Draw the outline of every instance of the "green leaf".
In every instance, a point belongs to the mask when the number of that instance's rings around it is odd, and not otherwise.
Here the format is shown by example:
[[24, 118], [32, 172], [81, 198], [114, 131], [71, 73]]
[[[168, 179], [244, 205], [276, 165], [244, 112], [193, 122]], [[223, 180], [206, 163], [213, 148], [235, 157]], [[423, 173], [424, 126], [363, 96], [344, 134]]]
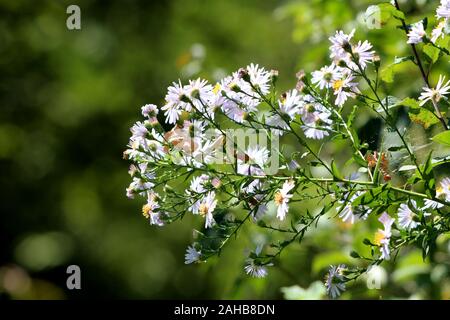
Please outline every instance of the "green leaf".
[[393, 152], [401, 150], [405, 148], [405, 146], [403, 145], [401, 146], [393, 146], [388, 148], [388, 151]]
[[411, 108], [419, 108], [420, 106], [418, 101], [412, 98], [406, 98], [396, 104], [396, 106], [403, 106]]
[[410, 56], [398, 57], [396, 56], [394, 59], [394, 63], [393, 63], [394, 65], [409, 61], [415, 62], [414, 61], [414, 56]]
[[434, 113], [425, 108], [421, 107], [422, 108], [410, 108], [408, 114], [412, 122], [422, 125], [425, 129], [427, 129], [433, 125], [439, 123], [440, 121], [434, 114]]
[[334, 160], [332, 160], [331, 165], [332, 172], [334, 177], [339, 180], [342, 180], [343, 178], [343, 177], [336, 165]]
[[450, 146], [450, 130], [449, 130], [442, 132], [436, 135], [432, 138], [433, 141], [446, 146]]
[[432, 63], [435, 63], [439, 58], [441, 51], [437, 48], [430, 44], [428, 44], [423, 47], [423, 51]]
[[404, 57], [395, 57], [394, 62], [390, 64], [384, 68], [380, 71], [380, 79], [385, 82], [389, 83], [393, 82], [395, 73], [398, 71], [398, 67], [405, 62], [411, 61], [414, 62], [414, 57], [412, 56], [408, 56]]
[[392, 278], [402, 283], [410, 280], [416, 278], [419, 274], [428, 273], [431, 267], [425, 262], [423, 260], [419, 251], [415, 250], [401, 257], [396, 270], [392, 273]]
[[410, 98], [406, 98], [398, 103], [396, 103], [395, 107], [403, 106], [409, 108], [408, 114], [412, 122], [422, 125], [426, 129], [435, 124], [439, 123], [439, 119], [429, 110], [423, 107], [420, 107], [419, 103], [417, 100]]
[[379, 195], [386, 191], [386, 185], [370, 189], [357, 198], [352, 202], [352, 207], [356, 207], [360, 205], [366, 205], [371, 203], [376, 200]]
[[363, 167], [367, 166], [367, 163], [365, 159], [361, 155], [358, 151], [355, 151], [352, 155], [353, 161], [354, 159], [356, 163]]
[[358, 107], [359, 106], [355, 105], [352, 110], [349, 116], [348, 117], [347, 121], [347, 125], [350, 129], [351, 127], [352, 129], [353, 123], [356, 117], [356, 113], [358, 109]]
[[345, 254], [339, 250], [336, 251], [326, 252], [316, 255], [313, 261], [312, 265], [312, 269], [313, 273], [317, 274], [318, 273], [325, 269], [328, 269], [330, 265], [338, 264], [342, 263], [346, 264], [350, 264], [350, 259], [347, 254]]
[[391, 18], [404, 19], [405, 17], [403, 13], [395, 8], [392, 4], [388, 3], [381, 3], [381, 4], [369, 6], [366, 11], [364, 18], [367, 25], [369, 29], [379, 28], [385, 25]]

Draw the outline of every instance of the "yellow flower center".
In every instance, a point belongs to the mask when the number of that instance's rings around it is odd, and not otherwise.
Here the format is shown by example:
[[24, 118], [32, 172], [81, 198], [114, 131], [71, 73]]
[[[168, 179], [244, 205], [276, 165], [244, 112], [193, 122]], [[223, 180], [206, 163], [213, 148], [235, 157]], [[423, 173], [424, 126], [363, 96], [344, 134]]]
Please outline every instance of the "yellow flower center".
[[200, 215], [204, 216], [208, 213], [209, 209], [208, 205], [204, 203], [202, 203], [199, 208], [199, 211]]
[[338, 80], [334, 81], [333, 85], [333, 89], [336, 91], [340, 90], [343, 86], [344, 85], [344, 81], [342, 80]]
[[439, 102], [442, 96], [441, 95], [439, 91], [435, 89], [433, 89], [431, 97], [434, 102]]
[[380, 230], [375, 233], [374, 241], [374, 245], [375, 244], [379, 246], [381, 245], [381, 241], [385, 239], [385, 237], [384, 233]]
[[213, 90], [214, 94], [216, 94], [220, 91], [221, 87], [222, 86], [218, 83], [214, 86]]
[[142, 208], [142, 213], [145, 218], [149, 218], [152, 210], [151, 206], [149, 204], [145, 204]]
[[134, 140], [131, 146], [132, 149], [137, 150], [139, 147], [139, 141], [135, 140], [135, 142]]
[[277, 192], [275, 195], [274, 200], [277, 205], [281, 205], [283, 202], [284, 198], [280, 192]]
[[[439, 197], [444, 194], [444, 191], [442, 187], [440, 186], [436, 188], [436, 197]], [[449, 188], [450, 190], [450, 185]]]

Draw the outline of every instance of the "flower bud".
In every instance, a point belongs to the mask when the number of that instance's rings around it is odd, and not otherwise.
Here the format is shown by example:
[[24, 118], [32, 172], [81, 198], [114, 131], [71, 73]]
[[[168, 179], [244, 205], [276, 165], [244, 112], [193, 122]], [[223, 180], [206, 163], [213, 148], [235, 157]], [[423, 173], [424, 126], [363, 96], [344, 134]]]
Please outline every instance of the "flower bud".
[[344, 42], [342, 45], [342, 47], [346, 52], [351, 53], [352, 53], [352, 47], [350, 43], [351, 42], [345, 41]]
[[216, 189], [220, 188], [220, 187], [222, 184], [221, 180], [218, 178], [216, 177], [211, 180], [211, 185]]
[[189, 97], [187, 95], [183, 94], [180, 96], [180, 101], [187, 102], [185, 103], [190, 103], [191, 101]]
[[342, 59], [338, 60], [336, 64], [340, 67], [343, 68], [347, 67], [347, 63], [343, 60]]
[[235, 83], [231, 83], [233, 84], [230, 84], [230, 89], [235, 92], [241, 92], [241, 88]]
[[303, 81], [306, 75], [305, 71], [304, 70], [300, 70], [296, 73], [296, 77], [299, 81]]
[[373, 58], [373, 62], [375, 66], [376, 69], [379, 69], [380, 65], [380, 56], [378, 55], [374, 55]]
[[137, 171], [137, 169], [135, 165], [133, 164], [131, 165], [130, 165], [128, 173], [129, 173], [131, 177], [134, 177]]
[[238, 78], [242, 79], [247, 82], [250, 82], [250, 75], [249, 75], [247, 70], [243, 68], [240, 68], [238, 72]]
[[271, 70], [270, 73], [271, 80], [272, 86], [276, 86], [275, 85], [278, 79], [279, 75], [279, 71], [277, 70]]

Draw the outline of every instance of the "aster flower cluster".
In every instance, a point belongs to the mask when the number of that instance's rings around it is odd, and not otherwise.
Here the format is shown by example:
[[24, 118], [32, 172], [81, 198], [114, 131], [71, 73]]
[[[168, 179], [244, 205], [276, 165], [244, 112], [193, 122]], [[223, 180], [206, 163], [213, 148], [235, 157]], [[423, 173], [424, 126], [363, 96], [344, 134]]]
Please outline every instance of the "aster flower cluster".
[[450, 0], [441, 0], [439, 5], [436, 10], [436, 17], [438, 20], [437, 24], [431, 32], [431, 38], [427, 39], [428, 35], [425, 29], [424, 21], [420, 21], [411, 25], [408, 35], [408, 44], [418, 44], [424, 42], [430, 41], [435, 44], [440, 39], [444, 39], [445, 35], [450, 33], [450, 27], [449, 23], [450, 19]]
[[[350, 227], [372, 221], [379, 225], [372, 238], [363, 242], [371, 248], [371, 256], [362, 259], [366, 266], [355, 270], [345, 265], [331, 266], [324, 283], [331, 298], [337, 298], [346, 288], [346, 283], [357, 278], [371, 267], [391, 258], [400, 247], [420, 242], [419, 246], [429, 246], [427, 232], [449, 232], [450, 177], [431, 178], [430, 172], [447, 160], [440, 158], [432, 159], [432, 149], [426, 162], [420, 162], [394, 120], [390, 99], [381, 97], [378, 84], [380, 60], [371, 43], [354, 39], [356, 30], [347, 33], [338, 30], [330, 39], [330, 63], [311, 73], [298, 72], [296, 87], [283, 93], [277, 92], [278, 71], [268, 70], [256, 64], [251, 64], [212, 84], [203, 79], [190, 80], [184, 84], [179, 80], [168, 87], [164, 102], [160, 107], [149, 103], [141, 108], [143, 119], [131, 126], [131, 135], [124, 157], [132, 163], [129, 170], [132, 180], [125, 193], [130, 198], [143, 197], [142, 214], [151, 226], [162, 227], [190, 215], [199, 225], [193, 232], [194, 242], [186, 248], [185, 264], [201, 263], [219, 255], [229, 241], [236, 238], [247, 223], [260, 232], [269, 231], [279, 237], [273, 242], [260, 244], [243, 259], [243, 272], [251, 277], [260, 278], [267, 276], [271, 267], [275, 267], [284, 249], [295, 243], [301, 243], [307, 231], [317, 226], [320, 219], [327, 216]], [[368, 146], [361, 143], [354, 127], [354, 120], [362, 113], [369, 113], [380, 119], [403, 144], [390, 149], [368, 150]], [[434, 89], [427, 82], [417, 102], [411, 98], [418, 107], [426, 108], [429, 101], [439, 112], [439, 106], [450, 92], [450, 83], [441, 75]], [[332, 154], [330, 162], [321, 157], [321, 150], [334, 139], [343, 139], [351, 152], [351, 159], [344, 165], [338, 154]], [[388, 161], [396, 150], [406, 150], [406, 165], [415, 169], [406, 178]], [[425, 25], [417, 24], [407, 30], [404, 41], [415, 45], [426, 38]], [[441, 1], [436, 16], [447, 24], [449, 17], [449, 1]], [[282, 144], [285, 136], [295, 140], [295, 152], [287, 152]], [[309, 212], [302, 203], [314, 203], [315, 211]], [[313, 167], [321, 167], [320, 175], [314, 172]], [[347, 113], [349, 99], [354, 109]], [[442, 114], [435, 112], [435, 117], [443, 121]], [[340, 171], [347, 171], [350, 175], [346, 178]], [[444, 134], [448, 131], [443, 120]]]

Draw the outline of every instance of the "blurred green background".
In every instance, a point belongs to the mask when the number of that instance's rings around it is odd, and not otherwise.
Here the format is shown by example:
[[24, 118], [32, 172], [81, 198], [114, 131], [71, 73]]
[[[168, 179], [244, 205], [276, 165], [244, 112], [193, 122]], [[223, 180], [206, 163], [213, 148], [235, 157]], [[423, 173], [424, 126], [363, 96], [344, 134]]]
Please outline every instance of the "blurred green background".
[[[0, 298], [10, 299], [163, 298], [324, 298], [321, 280], [330, 263], [354, 263], [348, 254], [353, 246], [367, 236], [367, 228], [359, 226], [350, 231], [346, 225], [328, 219], [300, 245], [293, 245], [282, 257], [280, 268], [272, 268], [267, 279], [253, 279], [242, 274], [245, 249], [252, 241], [243, 235], [228, 245], [221, 258], [202, 265], [184, 266], [184, 251], [192, 240], [192, 229], [201, 223], [190, 218], [163, 228], [150, 227], [140, 214], [141, 200], [127, 200], [124, 192], [130, 181], [127, 162], [122, 159], [122, 152], [127, 144], [131, 125], [140, 118], [140, 106], [149, 103], [162, 104], [167, 86], [174, 80], [201, 76], [212, 81], [252, 62], [280, 71], [280, 91], [295, 86], [295, 74], [300, 68], [310, 72], [327, 63], [328, 38], [336, 29], [358, 27], [357, 37], [370, 40], [388, 63], [397, 55], [406, 54], [408, 49], [403, 32], [394, 28], [368, 31], [362, 18], [367, 7], [377, 1], [320, 1], [231, 0], [113, 1], [56, 1], [0, 0], [0, 164], [1, 168], [0, 261]], [[440, 254], [431, 265], [422, 263], [420, 250], [403, 251], [395, 270], [390, 264], [379, 270], [384, 276], [382, 290], [369, 290], [362, 280], [343, 298], [450, 298], [448, 239], [440, 239]], [[416, 70], [406, 64], [396, 80], [395, 94], [403, 97], [423, 86]], [[402, 1], [409, 15], [431, 14], [438, 1]], [[66, 290], [66, 267], [71, 264], [79, 265], [82, 272], [82, 290]], [[66, 27], [66, 8], [71, 3], [81, 7], [81, 30], [70, 31]], [[377, 127], [377, 122], [362, 116], [358, 126], [367, 128], [362, 135]], [[448, 61], [435, 69], [448, 71]]]

